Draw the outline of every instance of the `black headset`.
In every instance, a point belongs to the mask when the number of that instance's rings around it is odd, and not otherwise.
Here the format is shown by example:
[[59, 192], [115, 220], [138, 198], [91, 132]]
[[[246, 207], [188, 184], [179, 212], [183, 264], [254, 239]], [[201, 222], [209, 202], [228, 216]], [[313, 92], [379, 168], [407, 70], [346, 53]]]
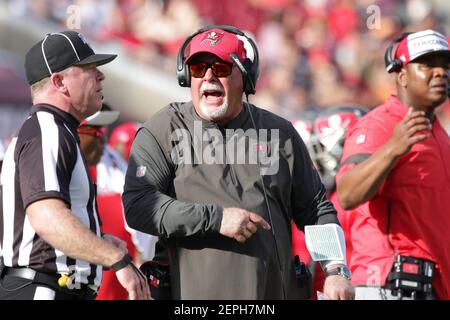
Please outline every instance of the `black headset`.
[[244, 86], [243, 91], [247, 96], [256, 92], [256, 85], [259, 75], [259, 54], [255, 42], [240, 30], [234, 27], [225, 25], [210, 25], [200, 29], [195, 33], [187, 38], [182, 45], [179, 51], [177, 59], [177, 76], [179, 85], [183, 87], [190, 87], [191, 83], [190, 72], [184, 61], [186, 57], [185, 51], [193, 38], [197, 35], [211, 29], [220, 29], [230, 33], [245, 37], [252, 47], [254, 57], [252, 62], [249, 58], [245, 59], [244, 63], [241, 62], [235, 53], [231, 54], [230, 57], [240, 70], [243, 76], [243, 80]]
[[388, 73], [397, 72], [402, 68], [403, 64], [402, 60], [399, 59], [395, 59], [395, 52], [399, 43], [405, 38], [409, 35], [413, 33], [411, 32], [403, 32], [403, 33], [398, 36], [398, 37], [394, 39], [386, 50], [384, 58], [385, 63], [385, 67]]

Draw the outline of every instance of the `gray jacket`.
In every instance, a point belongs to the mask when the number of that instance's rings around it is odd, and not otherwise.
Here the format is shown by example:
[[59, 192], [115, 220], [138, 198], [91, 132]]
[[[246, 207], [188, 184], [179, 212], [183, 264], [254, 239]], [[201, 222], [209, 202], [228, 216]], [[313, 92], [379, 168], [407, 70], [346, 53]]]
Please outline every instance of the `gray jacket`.
[[[175, 299], [299, 299], [300, 292], [296, 286], [292, 256], [290, 223], [292, 218], [299, 228], [312, 224], [338, 223], [335, 209], [326, 198], [326, 191], [310, 159], [304, 143], [290, 122], [267, 111], [246, 104], [240, 114], [223, 128], [199, 118], [190, 102], [170, 104], [148, 120], [138, 132], [132, 148], [125, 184], [123, 199], [127, 222], [131, 227], [166, 239], [169, 250], [172, 278], [172, 292]], [[272, 225], [272, 230], [266, 231], [261, 228], [243, 244], [219, 234], [223, 207], [240, 207], [259, 214]], [[260, 172], [262, 174], [268, 201], [265, 201]], [[249, 113], [253, 115], [256, 131]]]

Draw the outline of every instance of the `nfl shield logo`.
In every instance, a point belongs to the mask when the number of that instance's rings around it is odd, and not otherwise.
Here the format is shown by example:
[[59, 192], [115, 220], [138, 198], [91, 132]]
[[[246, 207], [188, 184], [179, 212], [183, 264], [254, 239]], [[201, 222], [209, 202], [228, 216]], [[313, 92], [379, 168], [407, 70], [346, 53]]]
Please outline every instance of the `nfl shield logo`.
[[137, 167], [136, 173], [136, 177], [140, 178], [141, 177], [145, 176], [146, 170], [146, 166], [141, 165]]

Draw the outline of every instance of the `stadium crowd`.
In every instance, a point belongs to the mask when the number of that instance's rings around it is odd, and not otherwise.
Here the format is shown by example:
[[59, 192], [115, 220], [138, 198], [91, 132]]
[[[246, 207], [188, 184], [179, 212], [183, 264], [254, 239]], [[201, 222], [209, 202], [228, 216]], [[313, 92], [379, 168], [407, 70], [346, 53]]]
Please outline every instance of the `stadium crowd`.
[[[441, 1], [409, 0], [405, 1], [367, 0], [333, 0], [311, 1], [277, 0], [210, 1], [206, 0], [119, 0], [111, 1], [75, 0], [48, 0], [26, 1], [9, 1], [8, 7], [12, 15], [25, 15], [56, 22], [63, 28], [74, 26], [98, 42], [120, 42], [132, 57], [162, 68], [173, 75], [177, 51], [183, 39], [203, 25], [212, 24], [234, 25], [254, 36], [258, 45], [261, 58], [261, 77], [258, 83], [258, 95], [254, 97], [254, 102], [288, 119], [299, 118], [311, 112], [315, 113], [325, 108], [345, 103], [355, 103], [371, 109], [386, 99], [392, 91], [393, 82], [385, 72], [379, 51], [383, 52], [391, 38], [402, 31], [432, 29], [446, 34], [448, 22], [448, 2]], [[80, 16], [78, 24], [69, 17], [78, 12]]]

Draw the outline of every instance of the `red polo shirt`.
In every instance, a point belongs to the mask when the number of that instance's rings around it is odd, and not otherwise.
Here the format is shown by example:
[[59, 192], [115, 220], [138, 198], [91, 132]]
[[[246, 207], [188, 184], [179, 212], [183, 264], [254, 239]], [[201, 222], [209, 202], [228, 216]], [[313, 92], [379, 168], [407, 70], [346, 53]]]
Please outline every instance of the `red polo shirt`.
[[[353, 273], [353, 285], [383, 285], [390, 270], [394, 259], [394, 249], [398, 254], [433, 260], [437, 265], [433, 285], [438, 299], [450, 299], [450, 138], [440, 125], [439, 121], [434, 119], [431, 137], [415, 144], [407, 154], [398, 159], [393, 169], [374, 198], [355, 209], [350, 233], [352, 244], [350, 267]], [[404, 118], [409, 109], [396, 97], [392, 95], [387, 102], [373, 110], [358, 122], [354, 128], [350, 131], [344, 147], [343, 163], [352, 156], [359, 154], [372, 154], [389, 140], [396, 124]], [[344, 164], [337, 176], [337, 182], [345, 172], [356, 164]]]

